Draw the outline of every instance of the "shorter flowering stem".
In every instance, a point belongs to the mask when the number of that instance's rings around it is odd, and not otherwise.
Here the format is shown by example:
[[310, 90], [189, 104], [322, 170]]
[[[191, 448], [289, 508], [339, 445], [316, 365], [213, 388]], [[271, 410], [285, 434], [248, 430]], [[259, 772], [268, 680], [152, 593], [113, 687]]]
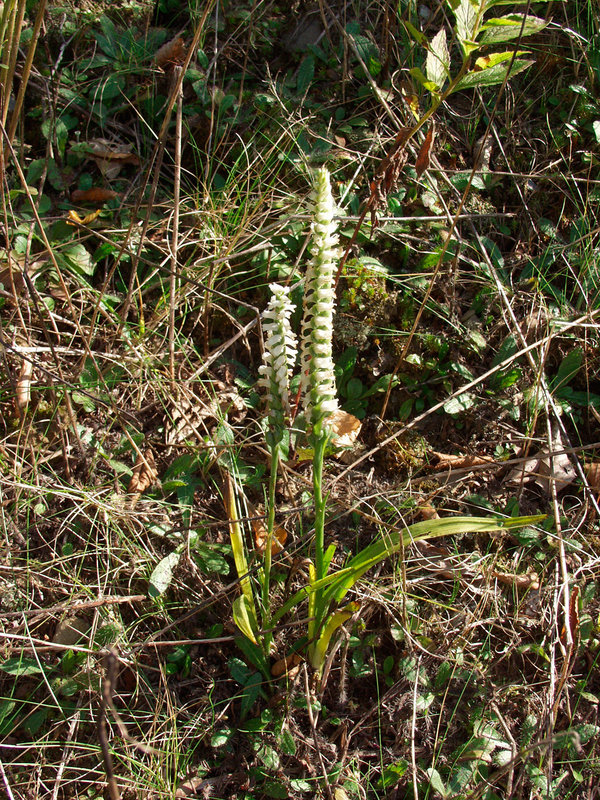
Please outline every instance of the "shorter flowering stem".
[[274, 537], [276, 490], [276, 485], [280, 451], [279, 443], [275, 443], [271, 448], [271, 467], [269, 485], [268, 510], [266, 521], [267, 534], [265, 541], [265, 548], [263, 565], [262, 588], [262, 613], [263, 645], [265, 656], [269, 657], [272, 638], [271, 627], [270, 594], [270, 578], [272, 559], [272, 545]]

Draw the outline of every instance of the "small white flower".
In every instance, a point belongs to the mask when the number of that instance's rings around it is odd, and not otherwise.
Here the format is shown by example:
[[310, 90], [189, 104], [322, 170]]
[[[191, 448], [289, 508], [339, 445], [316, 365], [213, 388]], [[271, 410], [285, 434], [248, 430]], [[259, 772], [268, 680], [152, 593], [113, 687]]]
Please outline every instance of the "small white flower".
[[311, 428], [319, 424], [338, 408], [332, 353], [333, 314], [335, 301], [333, 283], [335, 270], [339, 256], [337, 248], [336, 224], [334, 220], [335, 206], [331, 190], [329, 174], [326, 168], [322, 168], [317, 172], [313, 196], [314, 204], [314, 221], [312, 227], [311, 259], [308, 266], [305, 287], [304, 315], [302, 327], [301, 362], [301, 383], [307, 420]]
[[263, 330], [266, 335], [263, 363], [259, 368], [260, 379], [259, 383], [267, 388], [267, 398], [271, 428], [282, 435], [286, 417], [290, 414], [289, 389], [289, 381], [296, 358], [297, 350], [296, 339], [291, 329], [290, 320], [294, 307], [289, 298], [289, 288], [273, 284], [269, 287], [272, 295], [268, 306], [263, 315]]

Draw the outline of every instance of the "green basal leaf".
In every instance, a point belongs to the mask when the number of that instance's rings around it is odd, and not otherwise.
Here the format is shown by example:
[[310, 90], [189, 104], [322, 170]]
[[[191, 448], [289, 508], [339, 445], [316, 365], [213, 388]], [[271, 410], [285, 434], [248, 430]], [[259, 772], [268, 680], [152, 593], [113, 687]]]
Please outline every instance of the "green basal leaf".
[[[484, 11], [488, 12], [487, 11], [493, 7], [498, 6], [510, 6], [514, 7], [515, 3], [511, 0], [486, 0], [485, 5]], [[539, 2], [551, 2], [551, 0], [539, 0]]]
[[478, 40], [480, 45], [494, 45], [501, 42], [510, 41], [520, 36], [525, 37], [537, 33], [547, 26], [547, 21], [543, 19], [533, 16], [526, 16], [523, 23], [523, 16], [518, 14], [509, 14], [502, 17], [488, 19], [482, 27]]
[[358, 603], [352, 602], [342, 609], [330, 615], [327, 620], [317, 641], [310, 647], [310, 661], [313, 668], [320, 674], [323, 669], [331, 638], [335, 631], [355, 613], [359, 607]]
[[533, 61], [516, 58], [511, 67], [502, 63], [498, 63], [494, 66], [482, 70], [478, 72], [474, 71], [470, 72], [459, 82], [453, 91], [459, 91], [480, 86], [489, 86], [496, 85], [504, 81], [508, 71], [510, 70], [508, 77], [510, 78], [525, 70], [535, 62]]
[[339, 604], [347, 592], [361, 576], [379, 562], [401, 550], [415, 541], [451, 535], [498, 531], [537, 523], [544, 519], [546, 515], [538, 515], [530, 517], [519, 517], [503, 519], [488, 517], [453, 517], [420, 522], [407, 527], [404, 531], [393, 531], [380, 540], [367, 547], [349, 561], [345, 568], [335, 575], [336, 579], [326, 591], [325, 596]]
[[446, 30], [442, 28], [435, 36], [430, 43], [426, 61], [426, 72], [427, 80], [431, 82], [438, 90], [442, 88], [448, 78], [450, 67], [450, 55], [447, 42]]
[[244, 594], [240, 594], [233, 602], [233, 618], [235, 623], [241, 632], [252, 642], [258, 646], [258, 642], [255, 633], [258, 627], [256, 618], [253, 611]]
[[[476, 59], [472, 72], [476, 73], [490, 69], [499, 64], [503, 63], [512, 59], [514, 54], [511, 50], [498, 53], [494, 53], [482, 56]], [[527, 51], [518, 51], [516, 57], [524, 55], [528, 55]]]

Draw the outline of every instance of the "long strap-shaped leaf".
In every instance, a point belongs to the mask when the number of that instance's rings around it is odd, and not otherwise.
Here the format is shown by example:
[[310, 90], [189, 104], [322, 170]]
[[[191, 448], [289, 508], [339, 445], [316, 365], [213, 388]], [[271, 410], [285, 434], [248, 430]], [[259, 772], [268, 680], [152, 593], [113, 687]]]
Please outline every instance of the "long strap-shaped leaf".
[[458, 534], [500, 531], [537, 523], [544, 519], [546, 515], [538, 515], [505, 519], [473, 517], [452, 517], [415, 523], [404, 530], [387, 533], [380, 539], [364, 549], [349, 561], [344, 570], [339, 572], [335, 579], [327, 588], [325, 594], [331, 600], [339, 604], [347, 592], [365, 572], [384, 559], [394, 554], [415, 541]]

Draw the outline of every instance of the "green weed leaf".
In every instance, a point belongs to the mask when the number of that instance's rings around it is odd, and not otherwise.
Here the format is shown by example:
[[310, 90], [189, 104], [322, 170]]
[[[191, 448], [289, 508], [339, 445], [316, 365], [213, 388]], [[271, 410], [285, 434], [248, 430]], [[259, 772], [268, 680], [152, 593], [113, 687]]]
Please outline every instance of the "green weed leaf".
[[469, 409], [475, 405], [476, 400], [474, 396], [467, 392], [465, 392], [457, 397], [452, 398], [445, 403], [443, 408], [446, 413], [451, 415], [460, 413]]
[[296, 90], [299, 95], [304, 95], [310, 86], [314, 78], [315, 66], [315, 58], [313, 54], [308, 54], [303, 59], [298, 69], [296, 84]]
[[36, 675], [44, 673], [44, 670], [35, 659], [22, 658], [17, 656], [8, 659], [0, 664], [0, 670], [8, 674], [20, 677]]
[[[534, 63], [532, 60], [516, 58], [511, 66], [503, 63], [497, 63], [493, 66], [483, 68], [481, 71], [470, 71], [457, 85], [453, 91], [460, 91], [465, 89], [469, 89], [481, 86], [489, 86], [496, 85], [503, 82], [508, 72], [508, 77], [510, 78], [518, 74], [526, 69]], [[512, 57], [512, 53], [498, 54], [499, 55], [505, 56], [504, 61]]]
[[174, 571], [178, 564], [181, 557], [181, 552], [179, 548], [160, 560], [150, 576], [148, 593], [151, 598], [155, 598], [159, 597], [167, 591], [172, 581]]
[[427, 80], [434, 84], [440, 91], [448, 78], [450, 67], [450, 55], [447, 43], [446, 31], [442, 28], [433, 39], [430, 44], [426, 60], [426, 72]]
[[479, 11], [479, 3], [469, 0], [462, 0], [454, 10], [456, 21], [456, 32], [462, 48], [465, 55], [467, 55], [479, 46], [474, 41], [477, 34], [476, 27]]
[[73, 243], [63, 248], [60, 252], [60, 258], [72, 273], [89, 276], [93, 276], [96, 266], [91, 255], [86, 249], [83, 244], [77, 243]]
[[519, 14], [510, 14], [503, 17], [488, 19], [482, 27], [482, 31], [478, 38], [479, 45], [493, 45], [515, 39], [522, 33], [523, 37], [531, 35], [540, 31], [548, 24], [546, 20], [533, 16], [527, 15], [523, 24], [523, 15]]
[[583, 362], [583, 352], [581, 348], [576, 348], [566, 355], [560, 365], [556, 376], [551, 383], [553, 391], [556, 391], [570, 382], [580, 370]]

